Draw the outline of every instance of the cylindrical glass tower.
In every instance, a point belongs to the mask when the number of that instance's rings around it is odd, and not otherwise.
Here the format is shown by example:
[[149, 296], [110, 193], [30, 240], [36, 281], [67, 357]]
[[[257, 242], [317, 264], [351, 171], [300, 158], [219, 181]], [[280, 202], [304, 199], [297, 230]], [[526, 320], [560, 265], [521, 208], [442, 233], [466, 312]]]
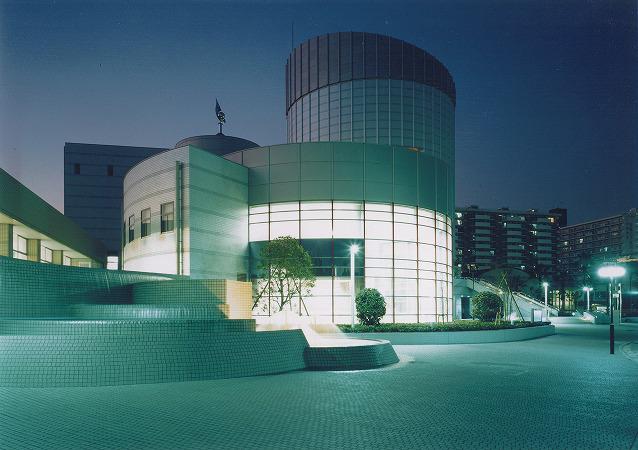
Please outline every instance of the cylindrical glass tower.
[[343, 141], [398, 145], [423, 149], [448, 161], [453, 161], [454, 147], [454, 110], [456, 99], [454, 82], [446, 67], [430, 54], [410, 44], [390, 37], [367, 33], [332, 33], [311, 39], [292, 50], [286, 65], [286, 109], [288, 142]]
[[286, 65], [286, 110], [289, 144], [241, 151], [225, 156], [249, 168], [249, 237], [251, 253], [251, 277], [255, 277], [260, 248], [266, 241], [285, 235], [297, 237], [313, 258], [317, 282], [311, 297], [303, 300], [310, 314], [327, 317], [338, 323], [350, 322], [350, 272], [348, 248], [355, 242], [361, 249], [356, 259], [356, 288], [375, 287], [386, 297], [387, 309], [383, 322], [427, 322], [452, 320], [452, 218], [454, 214], [454, 110], [456, 97], [454, 83], [447, 69], [430, 54], [403, 41], [377, 34], [348, 32], [323, 35], [304, 42], [292, 51]]

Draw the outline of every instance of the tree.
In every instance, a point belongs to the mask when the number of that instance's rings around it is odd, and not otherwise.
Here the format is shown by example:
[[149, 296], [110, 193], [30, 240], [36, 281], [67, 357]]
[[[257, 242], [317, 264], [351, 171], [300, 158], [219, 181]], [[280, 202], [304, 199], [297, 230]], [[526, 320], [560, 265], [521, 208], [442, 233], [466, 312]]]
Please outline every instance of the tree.
[[503, 301], [499, 296], [489, 291], [485, 291], [476, 294], [472, 299], [472, 314], [474, 318], [483, 321], [495, 321], [497, 317], [503, 310]]
[[496, 268], [484, 273], [481, 277], [482, 280], [489, 282], [504, 290], [508, 288], [513, 292], [521, 291], [531, 277], [528, 273], [518, 269], [500, 267], [502, 268]]
[[355, 300], [356, 302], [357, 317], [363, 325], [377, 325], [380, 323], [380, 319], [386, 314], [386, 303], [379, 291], [373, 288], [365, 288], [358, 293]]
[[[300, 310], [303, 303], [303, 297], [308, 295], [315, 284], [315, 277], [312, 266], [312, 259], [306, 250], [301, 246], [297, 240], [289, 236], [284, 236], [268, 242], [261, 250], [260, 259], [258, 268], [262, 275], [257, 281], [257, 292], [254, 299], [253, 310], [257, 307], [261, 300], [265, 297], [274, 302], [276, 311], [281, 311], [288, 305], [292, 310], [294, 298], [298, 298]], [[267, 303], [264, 308], [269, 308]]]

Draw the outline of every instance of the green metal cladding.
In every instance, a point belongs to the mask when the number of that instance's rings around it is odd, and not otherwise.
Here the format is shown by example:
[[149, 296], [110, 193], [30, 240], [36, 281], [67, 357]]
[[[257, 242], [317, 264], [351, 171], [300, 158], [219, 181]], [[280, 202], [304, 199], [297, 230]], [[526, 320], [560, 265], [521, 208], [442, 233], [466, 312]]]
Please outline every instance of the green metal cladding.
[[343, 142], [319, 142], [315, 143], [285, 144], [245, 150], [226, 156], [249, 168], [249, 205], [281, 202], [323, 200], [362, 201], [392, 203], [420, 207], [435, 210], [452, 217], [454, 212], [454, 165], [425, 152], [398, 146]]

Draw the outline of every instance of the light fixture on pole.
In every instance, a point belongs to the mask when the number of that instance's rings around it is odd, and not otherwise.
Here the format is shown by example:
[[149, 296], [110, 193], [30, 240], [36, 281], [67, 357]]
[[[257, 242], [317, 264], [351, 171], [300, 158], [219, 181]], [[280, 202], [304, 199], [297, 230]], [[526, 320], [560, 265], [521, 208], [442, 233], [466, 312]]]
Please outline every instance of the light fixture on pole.
[[356, 301], [355, 284], [355, 256], [359, 250], [359, 246], [356, 244], [352, 244], [350, 247], [350, 278], [351, 300], [351, 326], [354, 327], [355, 323], [355, 305]]
[[618, 291], [619, 309], [618, 307], [619, 313], [619, 325], [622, 321], [622, 283], [619, 282], [618, 285]]
[[549, 320], [548, 303], [548, 286], [549, 286], [548, 282], [544, 282], [542, 283], [544, 290], [544, 295], [545, 311], [546, 319]]
[[614, 330], [613, 295], [612, 296], [614, 280], [625, 275], [626, 271], [624, 267], [611, 264], [600, 267], [597, 272], [598, 276], [602, 278], [609, 278], [609, 305], [610, 327], [610, 354], [614, 354], [614, 342], [615, 336]]
[[590, 292], [594, 289], [591, 287], [583, 287], [583, 291], [586, 293], [587, 305], [586, 311], [589, 311], [590, 309]]

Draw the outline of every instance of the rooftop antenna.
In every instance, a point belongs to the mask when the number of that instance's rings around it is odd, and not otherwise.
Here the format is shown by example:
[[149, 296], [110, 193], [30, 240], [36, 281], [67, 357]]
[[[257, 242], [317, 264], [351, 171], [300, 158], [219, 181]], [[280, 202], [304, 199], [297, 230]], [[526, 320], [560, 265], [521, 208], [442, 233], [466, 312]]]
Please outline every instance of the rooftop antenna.
[[216, 101], [215, 112], [219, 122], [218, 121], [219, 127], [219, 135], [223, 134], [222, 129], [223, 123], [227, 122], [226, 121], [225, 116], [216, 98]]

